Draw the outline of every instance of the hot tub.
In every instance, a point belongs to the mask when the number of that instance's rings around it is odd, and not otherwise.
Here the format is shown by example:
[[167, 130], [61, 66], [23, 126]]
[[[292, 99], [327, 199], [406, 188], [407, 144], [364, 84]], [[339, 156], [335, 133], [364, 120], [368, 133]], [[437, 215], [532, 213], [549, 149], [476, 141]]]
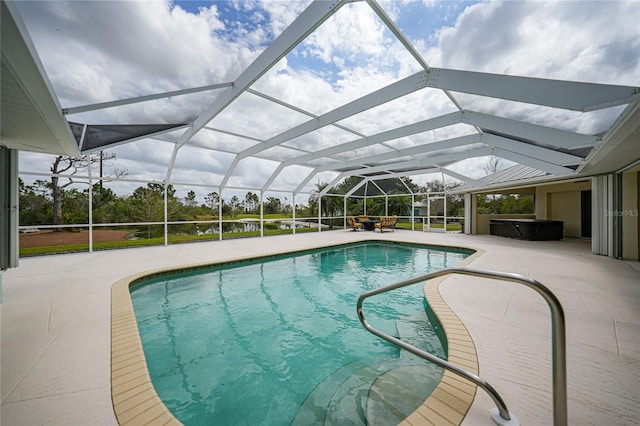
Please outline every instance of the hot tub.
[[534, 240], [538, 241], [547, 240], [561, 240], [563, 237], [563, 221], [544, 220], [532, 219], [490, 219], [490, 234], [510, 238], [526, 240]]

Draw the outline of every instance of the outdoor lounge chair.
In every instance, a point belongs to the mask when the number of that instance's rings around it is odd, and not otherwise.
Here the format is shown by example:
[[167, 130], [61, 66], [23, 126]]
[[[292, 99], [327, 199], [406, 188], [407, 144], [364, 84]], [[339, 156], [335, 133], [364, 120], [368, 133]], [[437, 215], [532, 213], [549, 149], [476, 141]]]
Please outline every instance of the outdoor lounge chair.
[[351, 227], [353, 231], [364, 228], [363, 227], [363, 225], [355, 220], [354, 216], [348, 216], [347, 215], [346, 220], [348, 227]]
[[375, 228], [381, 229], [380, 230], [382, 234], [384, 228], [392, 229], [395, 233], [395, 226], [397, 222], [397, 216], [383, 216], [378, 223], [375, 224]]

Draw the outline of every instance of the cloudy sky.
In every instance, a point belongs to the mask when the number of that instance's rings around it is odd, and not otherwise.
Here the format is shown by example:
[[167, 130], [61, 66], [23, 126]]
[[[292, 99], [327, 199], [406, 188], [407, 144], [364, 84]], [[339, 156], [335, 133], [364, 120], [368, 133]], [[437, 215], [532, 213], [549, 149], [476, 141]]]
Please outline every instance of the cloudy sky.
[[[66, 1], [19, 1], [18, 8], [60, 102], [65, 108], [232, 81], [307, 7], [309, 1], [279, 0], [185, 1]], [[392, 0], [379, 3], [430, 66], [494, 73], [634, 86], [640, 85], [640, 3], [619, 1], [406, 1]], [[365, 2], [348, 3], [261, 78], [252, 88], [313, 114], [321, 114], [417, 72], [421, 68]], [[236, 152], [256, 142], [229, 134], [236, 133], [263, 140], [310, 119], [247, 92], [207, 125], [230, 133], [204, 131], [193, 138], [193, 144], [214, 150], [186, 146], [180, 150], [171, 177], [173, 181], [217, 185], [225, 174]], [[192, 120], [214, 101], [219, 92], [215, 90], [69, 116], [68, 120], [89, 123], [174, 123]], [[607, 129], [619, 113], [620, 108], [582, 114], [502, 101], [489, 102], [470, 95], [454, 94], [463, 107], [583, 133], [596, 134]], [[350, 118], [339, 123], [367, 135], [457, 110], [442, 92], [424, 90]], [[164, 180], [174, 144], [163, 140], [143, 140], [111, 149], [119, 157], [113, 166], [128, 169], [130, 179]], [[270, 153], [270, 159], [242, 160], [228, 185], [259, 188], [288, 152], [284, 149]], [[353, 134], [328, 127], [290, 142], [290, 146], [311, 151], [354, 139]], [[21, 171], [49, 171], [50, 157], [21, 152]], [[310, 170], [291, 166], [273, 183], [275, 189], [293, 189], [287, 183], [300, 181]], [[451, 169], [475, 178], [483, 176], [484, 159], [463, 161]], [[420, 136], [422, 141], [470, 133], [462, 124]], [[410, 146], [417, 140], [409, 138], [390, 142], [395, 149]], [[334, 175], [329, 173], [315, 177], [310, 186], [318, 180], [330, 181]], [[175, 141], [181, 131], [164, 137]]]

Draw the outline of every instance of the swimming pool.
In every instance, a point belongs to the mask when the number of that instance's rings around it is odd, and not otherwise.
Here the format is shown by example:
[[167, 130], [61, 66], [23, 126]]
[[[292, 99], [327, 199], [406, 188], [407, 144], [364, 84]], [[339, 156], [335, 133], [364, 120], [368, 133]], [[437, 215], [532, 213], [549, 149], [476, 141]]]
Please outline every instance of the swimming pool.
[[[408, 277], [455, 264], [469, 255], [469, 251], [439, 249], [417, 245], [377, 243], [351, 245], [281, 257], [224, 265], [152, 278], [132, 286], [131, 295], [150, 374], [155, 388], [165, 404], [179, 420], [186, 424], [357, 424], [394, 422], [407, 417], [430, 393], [440, 379], [441, 370], [409, 355], [367, 333], [360, 325], [355, 312], [355, 304], [359, 293]], [[426, 319], [421, 286], [417, 285], [373, 300], [368, 308], [372, 323], [383, 330], [402, 337], [441, 357], [445, 354], [436, 332]]]

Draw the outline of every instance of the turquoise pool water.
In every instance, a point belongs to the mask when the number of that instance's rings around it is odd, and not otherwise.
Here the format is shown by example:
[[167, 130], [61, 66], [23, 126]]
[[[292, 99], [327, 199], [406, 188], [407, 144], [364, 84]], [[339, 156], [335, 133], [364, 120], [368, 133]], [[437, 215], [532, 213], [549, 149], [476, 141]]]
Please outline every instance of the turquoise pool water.
[[[186, 425], [384, 424], [405, 418], [431, 393], [442, 373], [440, 369], [398, 349], [364, 330], [356, 316], [356, 300], [362, 292], [436, 269], [451, 266], [468, 256], [470, 252], [450, 251], [422, 246], [374, 242], [358, 244], [172, 274], [146, 280], [133, 286], [131, 294], [151, 378], [161, 399], [177, 418]], [[422, 285], [416, 285], [369, 299], [364, 306], [369, 322], [378, 328], [407, 340], [441, 357], [446, 356], [436, 332], [426, 318]]]

